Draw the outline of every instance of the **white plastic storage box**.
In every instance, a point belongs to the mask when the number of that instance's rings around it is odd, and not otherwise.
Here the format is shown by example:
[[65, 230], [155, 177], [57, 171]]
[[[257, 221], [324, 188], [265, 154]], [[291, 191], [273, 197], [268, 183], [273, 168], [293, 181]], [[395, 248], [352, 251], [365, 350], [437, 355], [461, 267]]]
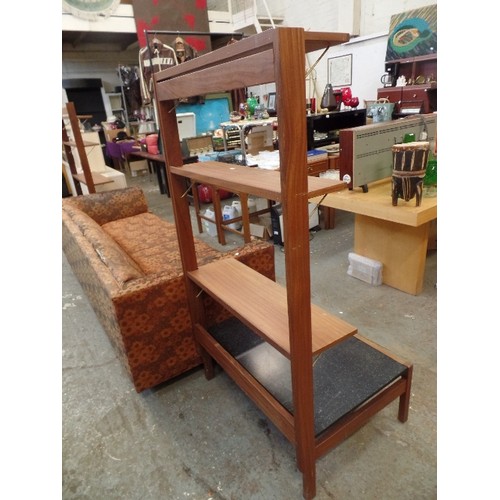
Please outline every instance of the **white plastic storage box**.
[[349, 266], [347, 271], [348, 275], [359, 279], [372, 285], [376, 285], [377, 286], [382, 284], [382, 274], [383, 264], [380, 262], [373, 259], [356, 254], [352, 252], [348, 254]]
[[180, 142], [184, 139], [196, 136], [196, 117], [195, 113], [191, 112], [185, 113], [177, 113], [176, 115], [178, 127], [179, 136]]

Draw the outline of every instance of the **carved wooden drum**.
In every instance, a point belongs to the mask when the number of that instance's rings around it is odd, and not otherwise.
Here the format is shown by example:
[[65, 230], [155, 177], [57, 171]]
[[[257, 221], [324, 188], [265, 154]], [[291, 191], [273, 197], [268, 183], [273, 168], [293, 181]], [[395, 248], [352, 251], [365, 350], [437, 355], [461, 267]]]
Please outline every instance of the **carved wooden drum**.
[[392, 145], [393, 160], [392, 183], [392, 205], [396, 206], [399, 198], [409, 201], [415, 197], [416, 199], [416, 206], [420, 206], [422, 197], [423, 179], [425, 175], [429, 151], [429, 142], [425, 141], [413, 142]]

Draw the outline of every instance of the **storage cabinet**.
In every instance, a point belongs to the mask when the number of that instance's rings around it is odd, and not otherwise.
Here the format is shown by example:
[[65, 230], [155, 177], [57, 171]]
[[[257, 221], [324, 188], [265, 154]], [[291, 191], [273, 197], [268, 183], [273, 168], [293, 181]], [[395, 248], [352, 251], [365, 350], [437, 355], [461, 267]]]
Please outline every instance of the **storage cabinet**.
[[[385, 67], [387, 72], [392, 78], [393, 86], [389, 87], [379, 88], [377, 94], [377, 98], [387, 98], [390, 102], [395, 104], [393, 117], [395, 118], [418, 112], [426, 114], [437, 111], [437, 55], [433, 54], [413, 58], [387, 62]], [[396, 86], [397, 80], [403, 76], [406, 78], [407, 86]]]
[[[305, 54], [348, 41], [349, 34], [311, 32], [298, 28], [277, 28], [252, 36], [154, 75], [160, 122], [180, 250], [194, 331], [204, 362], [207, 379], [214, 377], [214, 361], [220, 366], [289, 440], [295, 447], [298, 467], [303, 476], [303, 498], [310, 499], [316, 495], [316, 460], [367, 422], [370, 417], [399, 397], [398, 419], [404, 422], [408, 416], [412, 367], [359, 335], [355, 327], [311, 303], [308, 198], [346, 188], [341, 181], [308, 176], [305, 92]], [[170, 112], [179, 98], [267, 83], [275, 82], [280, 113], [280, 171], [274, 171], [218, 162], [204, 162], [183, 165], [175, 114]], [[286, 288], [264, 277], [230, 257], [204, 266], [197, 262], [189, 203], [186, 196], [186, 178], [237, 193], [250, 194], [281, 203], [285, 238]], [[205, 321], [204, 298], [210, 295], [232, 313], [233, 318], [216, 328], [207, 328]]]
[[413, 85], [409, 86], [392, 87], [379, 89], [377, 95], [377, 99], [385, 98], [395, 105], [393, 114], [393, 118], [419, 113], [426, 114], [437, 111], [437, 88], [430, 85]]

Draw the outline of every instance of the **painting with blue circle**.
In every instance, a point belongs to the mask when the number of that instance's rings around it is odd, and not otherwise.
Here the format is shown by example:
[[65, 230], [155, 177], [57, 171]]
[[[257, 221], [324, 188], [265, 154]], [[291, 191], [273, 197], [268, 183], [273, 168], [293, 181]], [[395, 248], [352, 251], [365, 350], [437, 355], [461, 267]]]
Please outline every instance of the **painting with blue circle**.
[[391, 18], [386, 55], [386, 61], [392, 61], [401, 59], [428, 55], [437, 54], [437, 4], [417, 9], [394, 15]]

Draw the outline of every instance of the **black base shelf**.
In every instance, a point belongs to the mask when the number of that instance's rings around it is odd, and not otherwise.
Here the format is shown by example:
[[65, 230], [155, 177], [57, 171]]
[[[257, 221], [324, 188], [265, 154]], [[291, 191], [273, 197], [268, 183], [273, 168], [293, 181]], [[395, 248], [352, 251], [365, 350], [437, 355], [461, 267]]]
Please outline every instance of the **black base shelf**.
[[[406, 373], [409, 368], [355, 337], [350, 337], [320, 354], [313, 362], [315, 421], [315, 433], [317, 437], [344, 416], [358, 408], [384, 388]], [[293, 403], [290, 364], [289, 360], [257, 335], [236, 318], [232, 318], [209, 329], [209, 334], [293, 415]]]

